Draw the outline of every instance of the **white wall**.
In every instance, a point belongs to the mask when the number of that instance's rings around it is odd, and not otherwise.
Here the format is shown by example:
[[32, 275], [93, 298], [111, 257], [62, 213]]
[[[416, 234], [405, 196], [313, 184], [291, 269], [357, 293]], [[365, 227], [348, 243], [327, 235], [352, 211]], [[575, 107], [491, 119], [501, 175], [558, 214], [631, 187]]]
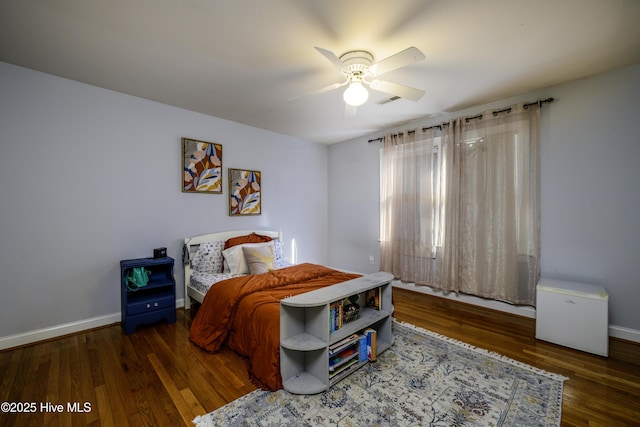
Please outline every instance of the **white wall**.
[[[379, 151], [382, 145], [378, 143], [368, 143], [367, 137], [329, 146], [329, 243], [330, 251], [328, 255], [329, 265], [363, 273], [371, 273], [379, 271], [379, 245], [380, 161]], [[373, 264], [368, 263], [370, 255], [374, 257]]]
[[[104, 316], [110, 319], [120, 312], [119, 260], [152, 256], [153, 247], [167, 247], [169, 255], [177, 259], [178, 299], [183, 299], [181, 253], [181, 238], [228, 229], [273, 228], [282, 230], [286, 241], [296, 238], [299, 261], [324, 263], [327, 249], [327, 146], [321, 145], [83, 84], [0, 62], [0, 338]], [[181, 137], [189, 137], [223, 144], [224, 191], [222, 195], [181, 193]], [[263, 215], [241, 218], [228, 216], [227, 171], [228, 167], [260, 170], [263, 174]]]
[[[543, 277], [582, 281], [605, 285], [610, 295], [610, 323], [622, 331], [630, 328], [632, 333], [640, 333], [640, 278], [638, 271], [640, 252], [640, 64], [612, 72], [522, 95], [412, 124], [401, 129], [407, 129], [439, 123], [453, 117], [471, 115], [489, 108], [497, 108], [518, 102], [554, 97], [556, 101], [543, 107], [541, 125], [541, 264]], [[329, 263], [338, 267], [365, 272], [377, 271], [379, 263], [378, 230], [379, 212], [379, 143], [367, 143], [368, 138], [361, 138], [329, 146]], [[368, 265], [368, 254], [376, 254], [375, 265]]]

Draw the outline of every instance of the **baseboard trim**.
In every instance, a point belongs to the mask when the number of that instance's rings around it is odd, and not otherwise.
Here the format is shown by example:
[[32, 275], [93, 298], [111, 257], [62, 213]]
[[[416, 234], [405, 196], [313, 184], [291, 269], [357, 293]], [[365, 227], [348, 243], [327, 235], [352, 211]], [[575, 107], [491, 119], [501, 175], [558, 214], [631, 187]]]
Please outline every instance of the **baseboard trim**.
[[[447, 295], [428, 286], [418, 286], [412, 283], [407, 283], [395, 280], [391, 284], [396, 287], [439, 297], [471, 304], [500, 311], [535, 319], [536, 313], [535, 308], [516, 306], [498, 301], [488, 300], [473, 296], [451, 293]], [[640, 343], [640, 330], [633, 329], [615, 325], [609, 325], [608, 333], [610, 337], [621, 339], [632, 342]]]
[[535, 310], [533, 307], [525, 306], [517, 306], [494, 300], [485, 299], [469, 295], [450, 293], [446, 295], [441, 291], [435, 290], [428, 286], [419, 286], [412, 283], [408, 283], [397, 280], [392, 281], [392, 286], [393, 286], [443, 298], [466, 303], [526, 317], [535, 318]]
[[640, 343], [640, 331], [634, 329], [613, 325], [609, 325], [609, 336], [624, 340], [633, 342]]
[[[91, 329], [110, 325], [121, 321], [121, 312], [109, 314], [72, 322], [17, 334], [4, 337], [0, 337], [0, 350], [4, 350], [54, 338]], [[184, 299], [176, 299], [176, 308], [184, 307]]]
[[110, 314], [49, 327], [8, 336], [0, 338], [0, 350], [3, 350], [54, 338], [94, 328], [110, 325], [121, 321], [121, 315], [119, 312]]

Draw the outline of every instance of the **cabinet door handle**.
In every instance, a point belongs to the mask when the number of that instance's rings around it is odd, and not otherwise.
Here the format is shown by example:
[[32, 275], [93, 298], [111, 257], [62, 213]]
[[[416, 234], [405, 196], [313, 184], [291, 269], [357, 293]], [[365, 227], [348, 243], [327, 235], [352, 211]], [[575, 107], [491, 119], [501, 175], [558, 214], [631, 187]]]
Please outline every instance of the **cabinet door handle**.
[[154, 303], [154, 307], [158, 307], [159, 304], [156, 302]]
[[151, 306], [148, 302], [146, 305], [146, 308], [151, 308]]

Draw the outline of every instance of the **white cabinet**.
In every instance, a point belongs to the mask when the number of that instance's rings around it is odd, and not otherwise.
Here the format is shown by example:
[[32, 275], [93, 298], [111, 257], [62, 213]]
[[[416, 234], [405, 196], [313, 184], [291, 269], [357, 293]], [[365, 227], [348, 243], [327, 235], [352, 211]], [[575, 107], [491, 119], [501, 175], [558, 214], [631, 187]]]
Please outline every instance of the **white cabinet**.
[[590, 284], [548, 279], [540, 279], [537, 288], [536, 326], [536, 338], [580, 350], [608, 357], [608, 294], [602, 286]]
[[[342, 374], [330, 374], [329, 366], [330, 360], [329, 347], [334, 344], [354, 334], [361, 334], [366, 329], [372, 328], [376, 333], [376, 356], [394, 344], [391, 330], [393, 309], [391, 296], [392, 292], [391, 281], [393, 277], [390, 273], [379, 272], [306, 293], [283, 299], [280, 304], [280, 362], [284, 389], [294, 394], [313, 394], [322, 392], [366, 363], [360, 361]], [[339, 328], [332, 327], [332, 311], [336, 304], [351, 296], [360, 296], [357, 303], [360, 307], [359, 317], [355, 320], [342, 323]], [[369, 290], [376, 290], [378, 297], [378, 308], [367, 305], [366, 295]]]

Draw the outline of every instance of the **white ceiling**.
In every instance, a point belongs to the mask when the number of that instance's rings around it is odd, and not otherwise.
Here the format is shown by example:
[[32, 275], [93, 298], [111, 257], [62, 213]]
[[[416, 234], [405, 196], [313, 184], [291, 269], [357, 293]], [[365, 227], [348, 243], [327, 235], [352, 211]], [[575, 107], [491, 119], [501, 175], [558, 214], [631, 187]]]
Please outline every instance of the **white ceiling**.
[[[105, 88], [312, 141], [329, 144], [372, 133], [425, 117], [476, 105], [640, 62], [640, 0], [358, 0], [1, 0], [0, 5], [0, 60]], [[413, 45], [426, 54], [426, 60], [386, 74], [383, 78], [427, 91], [418, 103], [402, 99], [380, 106], [375, 102], [389, 96], [375, 91], [355, 117], [345, 118], [341, 89], [291, 102], [287, 99], [343, 80], [336, 68], [313, 48], [318, 46], [339, 54], [356, 49], [371, 51], [376, 62]]]

